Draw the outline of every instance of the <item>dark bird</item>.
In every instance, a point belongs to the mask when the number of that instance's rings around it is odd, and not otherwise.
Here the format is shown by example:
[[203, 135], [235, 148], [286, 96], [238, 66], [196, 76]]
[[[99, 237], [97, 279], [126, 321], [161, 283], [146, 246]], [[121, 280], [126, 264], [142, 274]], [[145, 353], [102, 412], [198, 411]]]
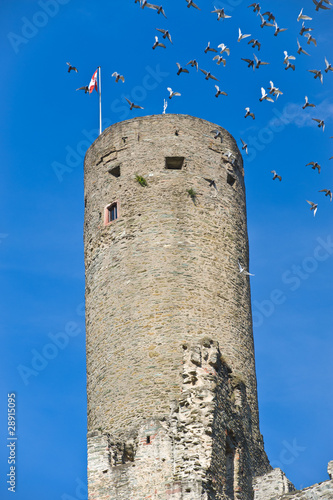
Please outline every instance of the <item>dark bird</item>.
[[315, 79], [319, 78], [322, 84], [323, 84], [323, 76], [321, 70], [307, 70], [310, 72], [315, 74], [314, 79]]
[[182, 68], [180, 64], [177, 62], [176, 64], [178, 68], [178, 69], [177, 75], [181, 75], [179, 74], [183, 72], [185, 73], [189, 73], [189, 72], [186, 68]]
[[323, 133], [324, 132], [325, 126], [324, 120], [323, 120], [312, 118], [312, 120], [317, 122], [318, 123], [318, 127], [323, 129]]
[[162, 7], [163, 6], [152, 5], [151, 3], [150, 8], [151, 8], [157, 11], [157, 14], [162, 14], [166, 19], [167, 17]]
[[325, 193], [325, 197], [328, 196], [330, 197], [330, 201], [332, 202], [332, 191], [327, 189], [322, 189], [324, 190], [320, 190], [319, 192], [323, 192]]
[[325, 10], [329, 10], [329, 7], [323, 5], [324, 2], [329, 5], [333, 5], [327, 0], [322, 0], [316, 1], [318, 0], [313, 0], [313, 2], [316, 6], [316, 11], [319, 11], [320, 8]]
[[191, 65], [191, 67], [195, 67], [198, 72], [198, 62], [194, 59], [195, 60], [191, 60], [185, 65]]
[[299, 34], [302, 36], [304, 33], [308, 32], [313, 31], [313, 29], [309, 27], [306, 28], [305, 25], [304, 21], [302, 24], [302, 27]]
[[187, 4], [187, 7], [190, 8], [192, 6], [198, 10], [202, 10], [192, 1], [194, 0], [186, 0]]
[[321, 171], [321, 166], [316, 162], [310, 162], [307, 164], [305, 165], [307, 166], [311, 165], [312, 166], [311, 168], [315, 170], [315, 169], [319, 169], [318, 170], [319, 175]]
[[130, 106], [130, 110], [132, 110], [134, 108], [140, 109], [144, 109], [144, 108], [140, 106], [135, 104], [125, 97], [126, 101], [128, 102]]
[[65, 63], [68, 65], [68, 73], [73, 70], [73, 72], [74, 70], [77, 74], [78, 72], [77, 68], [73, 66], [68, 62]]
[[[268, 18], [268, 21], [272, 21], [275, 22], [275, 16], [270, 12], [268, 11], [264, 13], [261, 15], [266, 16], [267, 14]], [[271, 26], [273, 26], [272, 24]]]
[[171, 36], [168, 30], [160, 29], [156, 28], [156, 30], [162, 33], [163, 33], [163, 39], [168, 38], [168, 40], [172, 43], [173, 43], [171, 39]]
[[250, 59], [242, 58], [240, 59], [248, 63], [248, 68], [252, 67], [254, 72], [255, 68], [255, 61]]
[[253, 8], [253, 12], [255, 12], [259, 13], [260, 11], [260, 7], [259, 3], [254, 3], [248, 6], [248, 8], [254, 7]]
[[306, 200], [311, 206], [310, 210], [312, 211], [313, 209], [314, 213], [314, 217], [316, 215], [318, 204], [313, 203], [313, 202]]
[[275, 170], [272, 170], [271, 173], [273, 173], [273, 178], [272, 178], [273, 180], [278, 179], [280, 180], [278, 181], [282, 181], [282, 177], [281, 176], [277, 174]]
[[250, 116], [253, 118], [254, 121], [255, 117], [254, 113], [250, 112], [250, 108], [248, 107], [245, 108], [246, 112], [245, 117], [246, 119], [249, 115]]
[[84, 90], [86, 94], [87, 93], [89, 92], [89, 86], [87, 85], [88, 86], [83, 86], [75, 90]]
[[[261, 25], [260, 25], [262, 29], [265, 26], [270, 26], [270, 27], [274, 26], [273, 24], [269, 23], [269, 18], [267, 21], [259, 12], [259, 14], [261, 21]], [[275, 21], [275, 18], [274, 19]]]
[[199, 68], [201, 72], [202, 72], [206, 75], [205, 78], [207, 81], [210, 78], [214, 80], [219, 81], [218, 79], [209, 72], [206, 71], [200, 68]]
[[252, 48], [255, 48], [257, 45], [259, 51], [261, 47], [261, 43], [256, 39], [251, 39], [248, 43], [248, 44], [252, 44]]

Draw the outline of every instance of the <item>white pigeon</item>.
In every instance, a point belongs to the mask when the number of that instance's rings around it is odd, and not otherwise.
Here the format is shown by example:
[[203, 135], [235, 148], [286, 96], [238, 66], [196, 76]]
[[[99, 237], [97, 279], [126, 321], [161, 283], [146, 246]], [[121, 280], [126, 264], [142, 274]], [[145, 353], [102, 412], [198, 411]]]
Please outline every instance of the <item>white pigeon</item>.
[[178, 92], [174, 92], [170, 87], [167, 87], [167, 89], [169, 92], [169, 99], [170, 99], [174, 96], [180, 96], [182, 95]]
[[211, 11], [211, 13], [217, 13], [218, 17], [217, 16], [217, 20], [231, 18], [231, 16], [225, 14], [224, 9], [225, 8], [219, 9], [214, 6], [214, 11]]
[[325, 66], [326, 64], [325, 72], [327, 73], [329, 71], [333, 71], [333, 67], [332, 66], [328, 61], [326, 57], [325, 58]]
[[244, 269], [240, 263], [239, 259], [238, 261], [238, 265], [240, 273], [244, 273], [245, 275], [254, 276], [256, 275], [250, 273]]
[[236, 41], [240, 42], [241, 40], [246, 38], [247, 37], [252, 36], [249, 34], [242, 34], [240, 27], [239, 29], [239, 33], [238, 40]]
[[264, 88], [262, 86], [261, 89], [261, 93], [262, 95], [260, 99], [259, 100], [261, 103], [264, 100], [271, 101], [269, 102], [274, 102], [274, 100], [272, 98], [268, 96]]
[[312, 20], [312, 18], [303, 14], [303, 8], [302, 8], [298, 16], [297, 21], [304, 20]]
[[279, 95], [282, 95], [283, 93], [280, 89], [274, 86], [273, 81], [270, 81], [270, 88], [268, 88], [269, 92], [269, 94], [276, 96], [276, 100], [278, 99]]
[[218, 48], [221, 49], [220, 52], [220, 54], [223, 54], [225, 52], [228, 54], [226, 55], [230, 55], [230, 50], [224, 43], [220, 43], [222, 44], [218, 45]]
[[307, 107], [314, 107], [317, 105], [310, 103], [309, 104], [308, 98], [309, 97], [305, 96], [305, 103], [302, 107], [304, 110]]
[[305, 51], [301, 46], [298, 39], [297, 40], [298, 49], [297, 53], [300, 54], [302, 53], [309, 56], [311, 55]]

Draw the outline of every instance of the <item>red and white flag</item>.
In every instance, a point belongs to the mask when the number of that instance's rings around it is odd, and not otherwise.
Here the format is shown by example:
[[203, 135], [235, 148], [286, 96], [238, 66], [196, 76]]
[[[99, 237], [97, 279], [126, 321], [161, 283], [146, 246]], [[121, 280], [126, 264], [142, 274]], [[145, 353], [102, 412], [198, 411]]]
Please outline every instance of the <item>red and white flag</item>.
[[97, 80], [98, 68], [94, 73], [92, 77], [88, 87], [89, 91], [89, 93], [93, 93], [92, 92], [94, 89], [94, 87], [97, 92], [98, 90]]

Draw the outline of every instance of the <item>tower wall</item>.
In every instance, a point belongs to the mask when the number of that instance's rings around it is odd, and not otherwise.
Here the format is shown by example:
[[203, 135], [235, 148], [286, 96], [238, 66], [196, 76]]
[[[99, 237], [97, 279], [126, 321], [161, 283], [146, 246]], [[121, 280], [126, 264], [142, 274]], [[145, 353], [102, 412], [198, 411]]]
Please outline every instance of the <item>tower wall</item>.
[[[248, 267], [248, 245], [242, 159], [234, 139], [226, 130], [207, 121], [185, 115], [166, 114], [133, 119], [110, 126], [88, 150], [85, 160], [85, 237], [88, 419], [88, 428], [91, 438], [99, 439], [96, 432], [108, 437], [110, 444], [116, 438], [124, 444], [133, 438], [137, 444], [139, 433], [149, 419], [161, 422], [170, 417], [170, 407], [179, 404], [183, 391], [184, 344], [200, 344], [205, 337], [217, 343], [225, 364], [243, 387], [246, 404], [245, 422], [240, 433], [247, 448], [247, 467], [249, 477], [266, 472], [268, 465], [259, 429], [249, 281], [238, 269], [238, 258], [244, 267]], [[105, 207], [117, 203], [118, 218], [105, 226]], [[211, 131], [216, 128], [222, 131], [223, 142], [213, 138]], [[214, 399], [214, 415], [223, 411], [223, 404]], [[135, 175], [143, 176], [148, 186], [140, 185]], [[224, 422], [220, 433], [228, 433]], [[132, 494], [129, 498], [146, 498]], [[231, 399], [237, 396], [228, 393]], [[182, 168], [178, 168], [182, 157]]]

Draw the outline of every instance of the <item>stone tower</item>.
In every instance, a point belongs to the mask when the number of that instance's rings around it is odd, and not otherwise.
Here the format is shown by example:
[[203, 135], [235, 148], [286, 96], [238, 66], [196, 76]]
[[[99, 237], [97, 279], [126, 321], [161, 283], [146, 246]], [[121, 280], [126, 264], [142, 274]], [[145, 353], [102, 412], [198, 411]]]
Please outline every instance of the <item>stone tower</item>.
[[[245, 274], [239, 272], [238, 259], [245, 269], [248, 265], [248, 242], [242, 157], [232, 136], [219, 126], [191, 116], [166, 114], [133, 119], [115, 124], [104, 131], [89, 149], [85, 159], [85, 238], [88, 420], [88, 469], [89, 499], [108, 500], [167, 500], [249, 500], [253, 498], [253, 479], [270, 471], [259, 428], [249, 280]], [[211, 133], [215, 129], [222, 131], [223, 141]]]

